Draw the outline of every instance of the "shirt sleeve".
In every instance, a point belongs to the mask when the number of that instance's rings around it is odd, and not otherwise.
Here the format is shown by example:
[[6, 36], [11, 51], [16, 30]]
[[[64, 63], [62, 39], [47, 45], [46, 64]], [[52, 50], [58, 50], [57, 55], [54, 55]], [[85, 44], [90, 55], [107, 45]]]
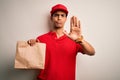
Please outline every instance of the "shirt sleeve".
[[80, 52], [84, 54], [83, 51], [83, 49], [81, 45], [77, 43], [76, 46], [77, 52]]
[[38, 40], [40, 41], [38, 42], [43, 42], [43, 40], [41, 36], [39, 36], [35, 39]]

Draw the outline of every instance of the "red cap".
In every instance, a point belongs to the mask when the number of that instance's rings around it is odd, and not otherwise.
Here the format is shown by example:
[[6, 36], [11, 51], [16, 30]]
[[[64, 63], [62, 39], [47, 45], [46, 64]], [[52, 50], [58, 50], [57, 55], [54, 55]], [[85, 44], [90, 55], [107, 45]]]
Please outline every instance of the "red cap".
[[51, 13], [51, 15], [55, 14], [53, 13], [59, 10], [64, 11], [67, 15], [68, 13], [67, 7], [61, 4], [56, 4], [58, 5], [53, 6], [50, 13]]

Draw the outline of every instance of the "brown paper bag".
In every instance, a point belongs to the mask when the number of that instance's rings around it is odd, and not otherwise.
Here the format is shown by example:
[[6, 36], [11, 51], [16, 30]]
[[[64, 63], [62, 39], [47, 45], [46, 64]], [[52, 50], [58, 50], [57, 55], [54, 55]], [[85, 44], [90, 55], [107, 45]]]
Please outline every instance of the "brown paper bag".
[[16, 47], [16, 52], [15, 61], [14, 68], [21, 69], [44, 69], [45, 60], [45, 56], [46, 44], [44, 43], [36, 43], [35, 45], [31, 46], [26, 42], [24, 41], [18, 41]]

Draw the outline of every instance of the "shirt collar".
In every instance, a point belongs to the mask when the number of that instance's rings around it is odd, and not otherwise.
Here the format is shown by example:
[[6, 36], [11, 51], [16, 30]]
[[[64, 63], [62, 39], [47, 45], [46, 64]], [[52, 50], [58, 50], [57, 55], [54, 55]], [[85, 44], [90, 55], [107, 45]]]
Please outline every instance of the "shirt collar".
[[62, 36], [58, 38], [57, 37], [56, 32], [50, 31], [49, 33], [52, 37], [53, 38], [57, 40], [61, 40], [67, 37], [65, 34]]

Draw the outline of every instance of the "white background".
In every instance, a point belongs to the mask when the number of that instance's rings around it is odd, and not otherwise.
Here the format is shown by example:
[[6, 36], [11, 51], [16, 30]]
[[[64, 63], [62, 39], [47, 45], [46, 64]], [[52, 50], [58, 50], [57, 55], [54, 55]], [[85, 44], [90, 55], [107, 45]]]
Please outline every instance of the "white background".
[[69, 0], [18, 0], [0, 0], [0, 80], [35, 80], [36, 76], [39, 72], [38, 70], [15, 70], [14, 67], [14, 60], [16, 48], [16, 42], [19, 40], [25, 40], [25, 41], [32, 38], [35, 38], [40, 35], [47, 32], [48, 31], [49, 23], [49, 18], [50, 14], [49, 13], [52, 6], [58, 3], [61, 3], [67, 6], [69, 11], [68, 19], [65, 25], [65, 29], [69, 32], [69, 27], [70, 17], [74, 15], [78, 17], [81, 21], [82, 33], [87, 41], [91, 43], [94, 47], [96, 51], [96, 55], [94, 56], [90, 56], [79, 54], [78, 53], [77, 59], [76, 80], [120, 80], [120, 50], [120, 0]]

